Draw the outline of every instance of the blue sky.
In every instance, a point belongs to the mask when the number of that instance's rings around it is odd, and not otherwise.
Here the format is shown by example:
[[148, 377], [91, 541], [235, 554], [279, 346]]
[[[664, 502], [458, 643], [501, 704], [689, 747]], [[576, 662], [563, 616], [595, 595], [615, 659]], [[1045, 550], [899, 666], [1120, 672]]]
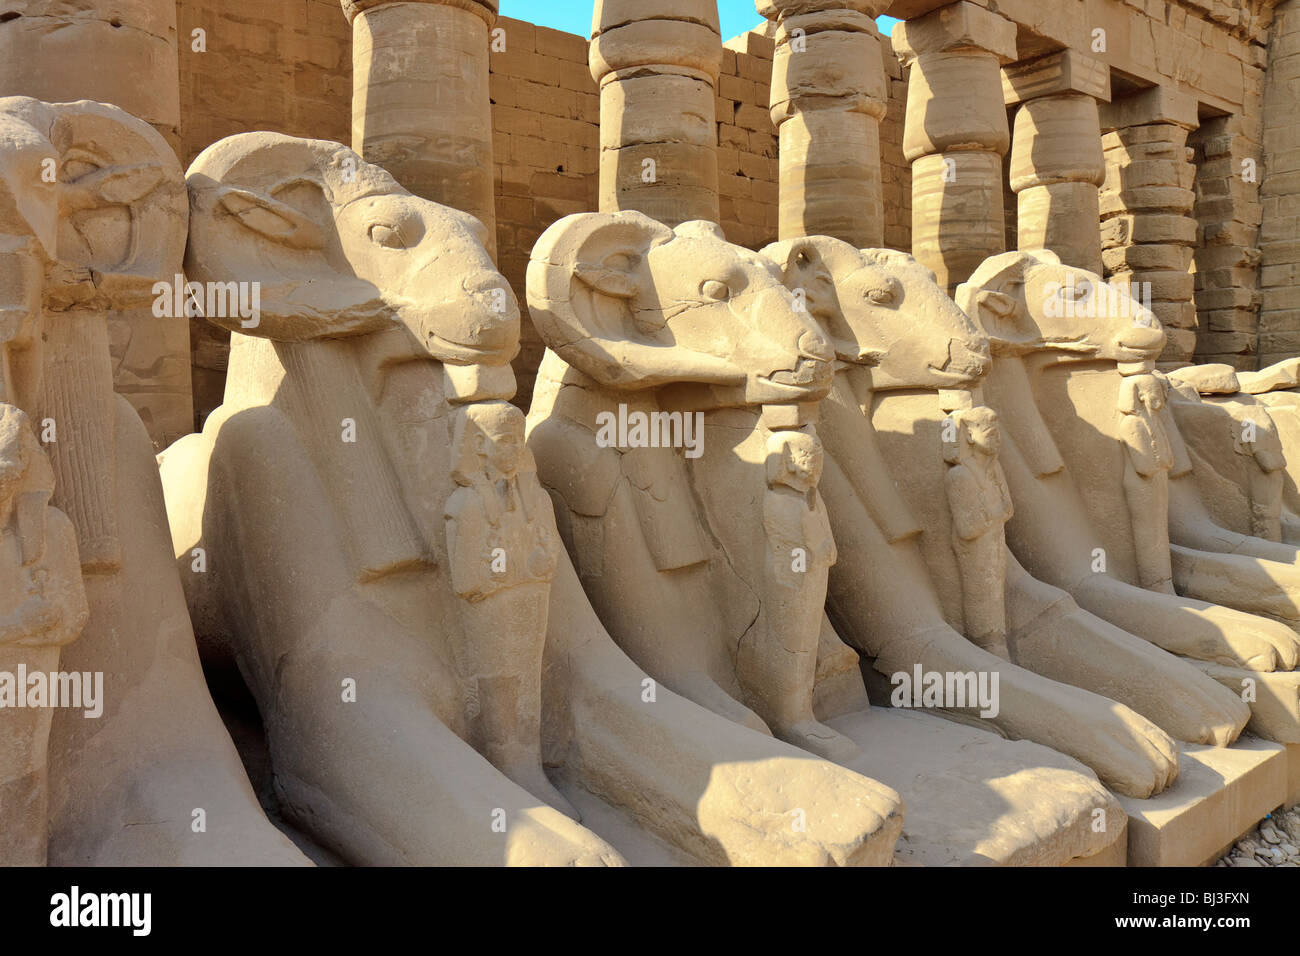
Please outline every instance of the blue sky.
[[[593, 5], [592, 0], [500, 0], [500, 11], [503, 16], [523, 20], [588, 37], [590, 33]], [[718, 0], [723, 38], [728, 39], [752, 28], [763, 21], [756, 12], [753, 0]], [[879, 21], [881, 31], [888, 33], [894, 21], [883, 16]]]

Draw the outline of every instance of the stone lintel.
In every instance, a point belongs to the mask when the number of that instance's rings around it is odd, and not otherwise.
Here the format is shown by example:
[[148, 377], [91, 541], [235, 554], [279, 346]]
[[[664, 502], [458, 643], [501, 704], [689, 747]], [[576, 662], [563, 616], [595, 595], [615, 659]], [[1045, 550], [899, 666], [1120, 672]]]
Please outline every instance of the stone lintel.
[[757, 12], [766, 19], [777, 22], [796, 16], [834, 11], [850, 10], [876, 20], [894, 0], [756, 0]]
[[1065, 50], [1032, 60], [1013, 64], [1003, 68], [1002, 81], [1006, 106], [1016, 105], [1033, 98], [1070, 93], [1083, 93], [1103, 102], [1111, 101], [1111, 93], [1109, 69], [1103, 61], [1069, 50]]
[[892, 37], [895, 52], [908, 59], [931, 53], [973, 51], [992, 52], [1003, 65], [1017, 60], [1017, 24], [968, 0], [958, 0], [915, 19], [901, 22], [894, 27]]
[[[406, 0], [406, 2], [420, 2], [453, 7], [471, 12], [483, 19], [490, 27], [495, 23], [499, 9], [499, 0]], [[392, 5], [396, 0], [341, 0], [343, 11], [350, 25], [359, 14], [381, 7]]]
[[1134, 126], [1161, 124], [1175, 125], [1188, 130], [1195, 130], [1199, 125], [1197, 98], [1172, 86], [1162, 85], [1116, 99], [1100, 105], [1101, 131], [1105, 133]]

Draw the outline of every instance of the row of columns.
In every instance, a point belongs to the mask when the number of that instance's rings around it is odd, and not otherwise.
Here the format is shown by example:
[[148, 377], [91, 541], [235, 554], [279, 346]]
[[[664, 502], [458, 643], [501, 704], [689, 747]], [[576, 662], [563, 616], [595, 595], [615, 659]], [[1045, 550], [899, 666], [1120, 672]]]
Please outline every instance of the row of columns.
[[[952, 293], [986, 258], [1005, 251], [1004, 155], [1017, 205], [1017, 243], [1021, 249], [1049, 248], [1066, 263], [1123, 281], [1147, 282], [1156, 312], [1171, 330], [1171, 358], [1189, 351], [1195, 317], [1187, 266], [1194, 235], [1188, 174], [1164, 168], [1181, 157], [1187, 130], [1195, 126], [1195, 101], [1159, 88], [1112, 103], [1107, 65], [1071, 49], [1020, 62], [1015, 22], [969, 0], [959, 0], [895, 26], [893, 50], [911, 64], [903, 152], [912, 166], [913, 210], [912, 252]], [[494, 230], [487, 34], [496, 18], [496, 0], [342, 0], [354, 30], [354, 144], [366, 158], [387, 167], [413, 192], [472, 212]], [[716, 3], [697, 0], [595, 0], [589, 63], [601, 95], [600, 210], [636, 209], [672, 226], [694, 219], [719, 219], [715, 102], [722, 50]], [[879, 126], [888, 99], [875, 20], [892, 0], [756, 0], [756, 8], [777, 27], [770, 107], [780, 138], [780, 238], [828, 234], [863, 248], [883, 245]], [[1103, 156], [1102, 127], [1111, 130]]]
[[[1195, 99], [1168, 88], [1150, 89], [1111, 103], [1106, 65], [1072, 50], [1018, 63], [1016, 24], [987, 7], [959, 0], [896, 26], [893, 48], [912, 64], [903, 148], [913, 172], [913, 252], [952, 291], [988, 256], [1004, 251], [1003, 158], [1010, 148], [1010, 183], [1017, 197], [1019, 246], [1054, 250], [1068, 263], [1141, 285], [1169, 333], [1168, 361], [1191, 358], [1196, 317], [1188, 265], [1196, 235], [1185, 137], [1197, 124]], [[465, 210], [484, 222], [490, 251], [496, 244], [489, 53], [499, 0], [340, 0], [354, 38], [353, 146], [419, 195]], [[715, 98], [722, 51], [716, 3], [699, 0], [595, 0], [590, 65], [601, 94], [600, 209], [638, 209], [669, 224], [718, 217]], [[780, 238], [827, 233], [863, 248], [883, 245], [879, 124], [888, 100], [875, 21], [892, 0], [756, 0], [757, 10], [777, 26], [770, 110], [780, 138]], [[141, 0], [128, 11], [104, 2], [102, 16], [19, 16], [0, 27], [0, 95], [24, 94], [54, 102], [86, 98], [115, 103], [151, 122], [175, 143], [179, 112], [175, 10], [161, 0]], [[139, 318], [114, 333], [117, 388], [133, 399], [161, 447], [188, 429], [191, 418], [187, 324]], [[140, 82], [139, 63], [146, 63], [153, 79]]]

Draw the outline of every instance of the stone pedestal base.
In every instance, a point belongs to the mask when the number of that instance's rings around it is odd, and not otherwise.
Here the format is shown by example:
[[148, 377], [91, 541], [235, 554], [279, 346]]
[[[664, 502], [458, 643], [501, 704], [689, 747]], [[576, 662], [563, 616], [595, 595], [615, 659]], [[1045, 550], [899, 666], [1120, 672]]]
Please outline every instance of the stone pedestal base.
[[1213, 863], [1225, 848], [1254, 827], [1267, 814], [1285, 801], [1288, 791], [1288, 747], [1247, 736], [1228, 749], [1183, 744], [1179, 779], [1168, 790], [1150, 799], [1118, 798], [1129, 818], [1128, 835], [1128, 864], [1132, 866], [1197, 866]]

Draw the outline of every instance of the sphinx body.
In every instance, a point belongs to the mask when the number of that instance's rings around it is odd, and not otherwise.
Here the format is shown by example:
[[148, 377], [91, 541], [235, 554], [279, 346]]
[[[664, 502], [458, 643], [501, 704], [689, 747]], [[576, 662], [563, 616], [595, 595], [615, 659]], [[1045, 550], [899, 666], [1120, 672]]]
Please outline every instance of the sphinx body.
[[[1150, 795], [1174, 780], [1177, 757], [1168, 735], [1197, 742], [1228, 742], [1239, 733], [1248, 716], [1245, 706], [1195, 669], [1081, 610], [1067, 593], [1031, 576], [1006, 546], [1002, 527], [1018, 507], [1000, 464], [1006, 426], [979, 401], [979, 388], [990, 362], [985, 337], [935, 283], [929, 271], [904, 254], [885, 250], [857, 250], [838, 240], [818, 237], [775, 244], [764, 251], [782, 269], [786, 285], [801, 290], [836, 344], [837, 380], [819, 423], [831, 470], [843, 477], [839, 492], [825, 491], [842, 558], [832, 571], [828, 607], [838, 628], [884, 675], [910, 670], [918, 662], [933, 670], [995, 668], [1001, 677], [1002, 709], [990, 722], [1009, 735], [1037, 740], [1077, 757], [1122, 792]], [[1167, 694], [1171, 682], [1189, 693]]]
[[[1164, 335], [1154, 317], [1106, 286], [1097, 276], [1063, 266], [1049, 253], [1011, 253], [988, 260], [958, 291], [957, 303], [978, 320], [992, 342], [993, 364], [982, 394], [1009, 427], [1003, 462], [1017, 510], [1006, 528], [1011, 549], [1034, 575], [1071, 593], [1081, 606], [1127, 631], [1185, 658], [1239, 695], [1249, 671], [1291, 670], [1296, 660], [1295, 632], [1282, 622], [1237, 609], [1269, 601], [1279, 610], [1285, 587], [1269, 581], [1279, 569], [1247, 557], [1225, 564], [1226, 556], [1199, 552], [1170, 542], [1180, 509], [1176, 487], [1189, 469], [1186, 451], [1170, 413], [1165, 379], [1151, 367]], [[1219, 603], [1226, 580], [1257, 598]], [[1170, 502], [1166, 521], [1156, 514], [1167, 488]], [[1217, 742], [1227, 742], [1235, 733], [1213, 732]], [[1093, 319], [1084, 324], [1075, 313], [1086, 308]], [[1206, 583], [1212, 575], [1223, 575], [1219, 585]]]
[[[1192, 464], [1192, 474], [1200, 496], [1215, 523], [1234, 533], [1295, 545], [1300, 539], [1295, 481], [1289, 475], [1289, 464], [1300, 451], [1294, 440], [1296, 396], [1285, 384], [1288, 378], [1265, 372], [1239, 374], [1227, 365], [1199, 365], [1174, 370], [1168, 374], [1170, 407]], [[1261, 388], [1261, 394], [1251, 394], [1246, 388]]]

